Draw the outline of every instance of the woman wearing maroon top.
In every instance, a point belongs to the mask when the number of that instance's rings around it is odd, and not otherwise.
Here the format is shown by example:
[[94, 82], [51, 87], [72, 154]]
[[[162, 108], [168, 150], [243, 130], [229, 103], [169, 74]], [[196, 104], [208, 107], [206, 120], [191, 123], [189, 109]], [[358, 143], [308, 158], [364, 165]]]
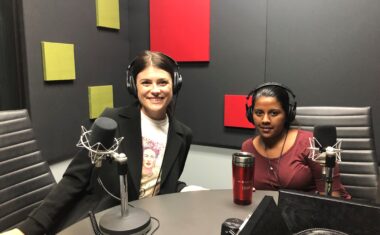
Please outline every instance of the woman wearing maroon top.
[[[317, 191], [324, 194], [325, 183], [322, 177], [322, 167], [309, 158], [309, 138], [312, 137], [312, 132], [290, 128], [290, 123], [294, 120], [296, 112], [296, 105], [295, 96], [291, 90], [278, 83], [269, 82], [261, 85], [247, 95], [247, 99], [252, 98], [251, 104], [247, 105], [247, 119], [256, 126], [256, 135], [243, 142], [241, 150], [252, 153], [256, 157], [255, 162], [254, 188], [262, 190], [277, 190], [282, 188], [306, 191]], [[341, 183], [338, 166], [334, 169], [333, 182], [333, 196], [343, 197], [349, 199], [351, 197]], [[289, 94], [292, 96], [293, 102], [290, 102]]]

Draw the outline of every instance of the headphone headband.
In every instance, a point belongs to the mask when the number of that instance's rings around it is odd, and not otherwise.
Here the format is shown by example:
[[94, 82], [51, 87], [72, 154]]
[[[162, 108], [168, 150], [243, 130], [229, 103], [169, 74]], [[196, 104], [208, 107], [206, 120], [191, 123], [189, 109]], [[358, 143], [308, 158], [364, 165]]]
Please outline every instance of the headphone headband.
[[284, 85], [280, 83], [276, 82], [267, 82], [265, 83], [264, 83], [255, 88], [254, 90], [250, 92], [251, 96], [254, 92], [255, 93], [262, 88], [270, 86], [274, 86], [279, 87], [284, 89], [295, 99], [296, 97], [294, 93], [293, 93], [291, 89]]
[[[249, 93], [246, 98], [247, 101], [246, 106], [246, 116], [249, 122], [253, 123], [254, 125], [253, 115], [253, 111], [254, 97], [258, 91], [265, 87], [276, 86], [274, 87], [279, 87], [283, 89], [289, 94], [292, 96], [293, 102], [292, 104], [289, 100], [289, 108], [287, 111], [287, 124], [289, 124], [295, 119], [296, 113], [297, 102], [296, 101], [296, 97], [292, 90], [286, 86], [280, 83], [274, 82], [267, 82], [260, 85], [253, 90], [249, 92]], [[248, 101], [251, 96], [252, 100], [250, 105], [248, 105]]]

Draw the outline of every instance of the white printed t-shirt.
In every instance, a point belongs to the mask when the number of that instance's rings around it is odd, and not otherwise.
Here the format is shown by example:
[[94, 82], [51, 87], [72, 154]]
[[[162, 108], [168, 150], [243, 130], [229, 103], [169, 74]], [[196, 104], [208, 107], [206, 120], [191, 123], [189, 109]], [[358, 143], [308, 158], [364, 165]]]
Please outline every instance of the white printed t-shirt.
[[164, 120], [156, 120], [152, 119], [145, 114], [141, 110], [141, 127], [142, 133], [143, 153], [142, 176], [141, 181], [140, 194], [139, 199], [155, 195], [159, 192], [160, 184], [161, 173], [160, 171], [166, 146], [167, 141], [167, 137], [169, 125], [169, 120], [167, 114]]

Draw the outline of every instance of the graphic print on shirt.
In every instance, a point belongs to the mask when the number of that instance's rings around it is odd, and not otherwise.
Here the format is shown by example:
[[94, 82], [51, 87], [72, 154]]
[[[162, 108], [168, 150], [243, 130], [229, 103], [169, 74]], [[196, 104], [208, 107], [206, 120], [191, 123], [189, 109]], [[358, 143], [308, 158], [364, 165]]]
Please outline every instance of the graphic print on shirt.
[[159, 183], [159, 179], [157, 180], [162, 162], [163, 157], [165, 148], [163, 144], [153, 140], [143, 137], [143, 153], [142, 174], [140, 194], [140, 198], [153, 195], [153, 193], [158, 192], [157, 185], [156, 189], [153, 188]]

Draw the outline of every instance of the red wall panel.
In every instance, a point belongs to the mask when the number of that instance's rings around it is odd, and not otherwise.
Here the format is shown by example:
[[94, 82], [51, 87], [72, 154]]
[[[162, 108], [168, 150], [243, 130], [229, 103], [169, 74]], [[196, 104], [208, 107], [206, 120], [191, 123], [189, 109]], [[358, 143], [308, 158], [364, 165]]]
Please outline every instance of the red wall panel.
[[246, 96], [244, 95], [225, 95], [224, 98], [224, 126], [229, 127], [251, 128], [255, 127], [247, 120], [246, 115]]
[[210, 61], [210, 47], [209, 43], [210, 39], [210, 0], [150, 0], [150, 49], [154, 51], [160, 51], [174, 58], [175, 60], [184, 62], [189, 61]]

